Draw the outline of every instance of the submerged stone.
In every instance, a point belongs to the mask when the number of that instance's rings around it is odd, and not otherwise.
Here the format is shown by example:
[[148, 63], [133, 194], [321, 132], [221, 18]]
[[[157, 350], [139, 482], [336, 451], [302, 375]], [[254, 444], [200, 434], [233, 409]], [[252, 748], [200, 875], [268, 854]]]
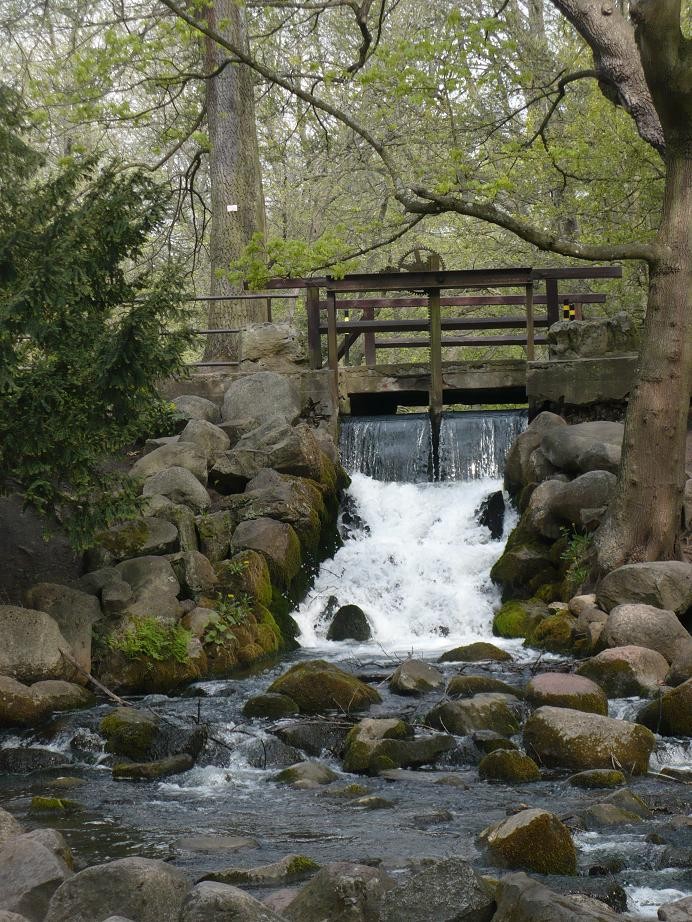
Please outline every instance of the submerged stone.
[[439, 657], [438, 662], [452, 662], [511, 661], [512, 657], [509, 653], [488, 642], [477, 642], [467, 645], [463, 645], [446, 652]]
[[296, 664], [272, 683], [267, 691], [286, 695], [294, 700], [302, 713], [318, 713], [335, 708], [347, 712], [362, 710], [381, 700], [379, 693], [373, 688], [352, 675], [334, 665], [323, 660], [312, 660]]

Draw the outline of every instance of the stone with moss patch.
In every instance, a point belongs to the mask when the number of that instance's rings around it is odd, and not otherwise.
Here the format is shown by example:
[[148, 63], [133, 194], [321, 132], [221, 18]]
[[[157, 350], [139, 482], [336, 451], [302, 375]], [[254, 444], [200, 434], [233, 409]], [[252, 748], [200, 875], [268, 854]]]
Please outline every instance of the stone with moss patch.
[[106, 738], [106, 750], [117, 755], [125, 756], [136, 761], [144, 761], [155, 739], [159, 725], [158, 719], [152, 714], [144, 713], [133, 708], [120, 707], [115, 709], [102, 719], [99, 727], [100, 731]]
[[252, 868], [241, 868], [231, 867], [212, 872], [203, 876], [201, 881], [212, 881], [239, 886], [261, 886], [268, 887], [282, 885], [299, 880], [319, 870], [320, 865], [312, 859], [304, 855], [290, 854], [276, 862]]
[[295, 701], [286, 695], [273, 693], [266, 693], [250, 697], [243, 707], [243, 715], [250, 718], [261, 717], [276, 719], [297, 714], [299, 709]]
[[514, 638], [525, 637], [535, 629], [540, 622], [549, 616], [550, 612], [546, 603], [536, 598], [526, 600], [512, 600], [504, 603], [495, 615], [493, 621], [493, 633], [498, 636], [506, 638]]
[[548, 705], [569, 708], [606, 716], [608, 712], [608, 701], [604, 692], [597, 684], [582, 676], [562, 673], [546, 673], [535, 676], [528, 684], [526, 688], [526, 698], [533, 706]]
[[112, 770], [112, 776], [114, 780], [125, 780], [140, 781], [155, 780], [184, 772], [190, 770], [194, 764], [193, 758], [185, 752], [158, 760], [138, 763], [137, 762], [119, 763], [114, 764]]
[[512, 598], [530, 598], [539, 586], [559, 579], [559, 569], [556, 565], [551, 554], [552, 548], [550, 543], [539, 538], [525, 523], [524, 517], [510, 535], [503, 553], [493, 566], [490, 575], [492, 580], [502, 586], [504, 600]]
[[224, 593], [230, 593], [238, 597], [246, 594], [251, 596], [262, 605], [267, 607], [271, 604], [272, 596], [272, 589], [269, 569], [265, 558], [256, 551], [248, 549], [236, 554], [228, 560], [219, 563], [216, 568], [216, 573], [220, 590]]
[[446, 692], [450, 698], [470, 698], [475, 695], [488, 692], [514, 695], [518, 697], [523, 697], [522, 691], [492, 676], [486, 675], [460, 675], [452, 678], [447, 685]]
[[318, 713], [335, 708], [347, 712], [362, 710], [381, 700], [379, 693], [373, 688], [352, 675], [334, 665], [323, 660], [310, 660], [295, 665], [273, 682], [267, 691], [287, 695], [296, 702], [302, 713]]
[[84, 809], [80, 803], [69, 799], [37, 795], [32, 797], [30, 807], [30, 813], [54, 813], [61, 814], [74, 813]]
[[317, 761], [304, 761], [288, 767], [272, 777], [273, 781], [284, 784], [296, 785], [307, 782], [313, 785], [326, 785], [336, 780], [339, 776], [327, 766]]
[[460, 646], [446, 652], [439, 657], [438, 662], [473, 662], [492, 661], [503, 662], [512, 660], [511, 655], [506, 651], [501, 649], [493, 644], [486, 642], [477, 642]]
[[540, 780], [540, 771], [538, 765], [527, 755], [518, 751], [509, 749], [497, 749], [484, 757], [479, 764], [479, 777], [483, 780], [489, 780], [522, 783]]
[[504, 736], [516, 734], [519, 729], [520, 702], [513, 696], [496, 693], [483, 693], [470, 698], [451, 701], [443, 701], [426, 714], [426, 723], [433, 728], [458, 735], [467, 735], [479, 730], [491, 730]]
[[576, 625], [576, 619], [571, 616], [567, 610], [556, 613], [542, 620], [530, 632], [525, 641], [525, 645], [549, 652], [563, 654], [572, 652], [574, 641], [574, 629]]
[[626, 782], [624, 774], [620, 771], [613, 769], [594, 769], [576, 773], [568, 778], [568, 783], [576, 787], [587, 789], [610, 788], [615, 788], [623, 786]]
[[494, 864], [510, 868], [520, 868], [543, 874], [576, 875], [576, 850], [569, 830], [555, 815], [541, 809], [526, 809], [488, 828], [481, 833], [480, 839], [487, 847]]
[[661, 734], [673, 736], [692, 736], [692, 678], [680, 685], [666, 692], [657, 699], [646, 705], [638, 714], [637, 721], [647, 727]]

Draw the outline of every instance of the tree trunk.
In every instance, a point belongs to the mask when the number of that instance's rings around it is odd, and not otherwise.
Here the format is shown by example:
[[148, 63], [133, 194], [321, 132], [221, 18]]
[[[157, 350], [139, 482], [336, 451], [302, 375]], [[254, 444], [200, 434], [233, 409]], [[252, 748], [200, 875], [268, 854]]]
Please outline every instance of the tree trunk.
[[[231, 295], [241, 290], [230, 283], [224, 272], [237, 260], [255, 233], [265, 234], [265, 216], [256, 127], [252, 71], [245, 65], [229, 64], [207, 83], [207, 113], [210, 144], [211, 221], [210, 240], [211, 283], [210, 296]], [[242, 327], [267, 320], [267, 303], [261, 299], [247, 300], [209, 301], [208, 324], [210, 329]], [[245, 50], [248, 46], [244, 8], [232, 0], [215, 0], [207, 13], [209, 26]], [[233, 334], [208, 336], [204, 358], [239, 359], [240, 337]], [[212, 73], [227, 59], [227, 52], [210, 39], [206, 39], [205, 52], [207, 71]]]
[[628, 562], [678, 558], [685, 470], [685, 450], [692, 378], [692, 328], [688, 300], [692, 282], [690, 259], [690, 216], [692, 210], [692, 161], [689, 149], [669, 148], [663, 214], [658, 240], [664, 256], [650, 267], [649, 293], [642, 348], [635, 385], [630, 397], [626, 418], [622, 458], [616, 494], [596, 535], [597, 569], [604, 572]]

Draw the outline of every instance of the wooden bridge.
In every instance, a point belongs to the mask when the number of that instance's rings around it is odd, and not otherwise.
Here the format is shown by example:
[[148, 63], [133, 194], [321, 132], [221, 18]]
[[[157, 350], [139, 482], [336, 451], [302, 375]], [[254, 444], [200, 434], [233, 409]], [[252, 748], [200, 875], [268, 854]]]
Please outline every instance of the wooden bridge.
[[[386, 411], [399, 404], [420, 405], [426, 401], [434, 415], [439, 413], [445, 403], [525, 402], [527, 363], [535, 360], [535, 347], [547, 343], [546, 329], [561, 318], [580, 319], [584, 305], [606, 302], [605, 294], [579, 290], [589, 280], [622, 277], [620, 267], [513, 268], [501, 269], [439, 270], [434, 265], [423, 271], [348, 275], [339, 280], [327, 277], [271, 280], [269, 290], [304, 289], [307, 313], [309, 361], [312, 369], [322, 369], [325, 356], [333, 375], [333, 391], [357, 413], [376, 402]], [[525, 359], [443, 362], [443, 348], [519, 346], [525, 349]], [[429, 349], [429, 361], [406, 364], [378, 364], [378, 351]], [[362, 336], [365, 365], [348, 366], [349, 352]], [[427, 308], [427, 316], [401, 317], [415, 308]], [[390, 316], [375, 316], [386, 310]]]

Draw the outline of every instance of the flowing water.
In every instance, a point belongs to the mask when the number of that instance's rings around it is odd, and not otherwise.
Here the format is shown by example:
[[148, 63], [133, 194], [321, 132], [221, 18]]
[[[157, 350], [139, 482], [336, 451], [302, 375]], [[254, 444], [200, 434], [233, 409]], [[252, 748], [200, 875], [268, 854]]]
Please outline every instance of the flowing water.
[[[65, 833], [81, 866], [132, 854], [168, 859], [196, 876], [228, 865], [251, 867], [277, 860], [289, 852], [305, 854], [323, 864], [335, 860], [381, 861], [393, 869], [425, 856], [457, 855], [494, 874], [474, 842], [479, 830], [526, 802], [566, 817], [603, 796], [566, 785], [567, 772], [553, 772], [531, 786], [481, 784], [465, 741], [435, 770], [399, 773], [396, 780], [342, 776], [337, 784], [319, 791], [287, 788], [271, 781], [273, 774], [296, 755], [279, 749], [266, 721], [248, 721], [241, 715], [244, 700], [264, 689], [293, 662], [318, 655], [335, 660], [377, 684], [384, 701], [370, 710], [370, 716], [401, 715], [413, 722], [440, 699], [436, 692], [417, 700], [394, 696], [382, 680], [402, 656], [412, 653], [435, 659], [442, 650], [477, 639], [491, 639], [492, 614], [500, 599], [488, 575], [504, 544], [477, 523], [476, 510], [486, 495], [501, 488], [502, 463], [508, 446], [526, 422], [524, 413], [446, 415], [439, 441], [439, 482], [432, 482], [431, 432], [427, 416], [408, 415], [344, 421], [342, 455], [353, 477], [344, 516], [344, 545], [320, 568], [310, 592], [294, 613], [301, 629], [301, 650], [245, 676], [198, 684], [183, 697], [149, 696], [138, 701], [166, 719], [209, 722], [214, 738], [191, 771], [155, 784], [114, 783], [97, 727], [108, 706], [58, 716], [47, 729], [0, 736], [0, 746], [41, 746], [61, 755], [64, 764], [49, 771], [0, 777], [0, 805], [18, 815], [27, 826], [55, 825]], [[653, 920], [659, 904], [692, 891], [688, 871], [666, 867], [664, 847], [647, 842], [647, 833], [665, 824], [666, 814], [689, 812], [688, 787], [645, 777], [632, 782], [632, 789], [662, 811], [646, 823], [598, 833], [577, 833], [581, 888], [600, 895], [622, 886], [632, 912]], [[357, 603], [369, 614], [374, 639], [366, 644], [327, 642], [325, 609], [330, 604]], [[516, 641], [503, 641], [514, 657], [513, 664], [476, 664], [467, 672], [493, 674], [516, 686], [528, 680], [535, 655]], [[72, 796], [83, 810], [58, 820], [28, 814], [32, 794]], [[370, 812], [333, 791], [357, 780], [393, 803], [393, 809]], [[689, 741], [662, 740], [654, 765], [684, 764], [690, 760]], [[190, 836], [245, 837], [237, 851], [220, 851], [221, 844], [190, 842]], [[610, 703], [612, 716], [631, 716], [642, 702], [630, 699]], [[440, 666], [447, 678], [460, 672], [458, 663]], [[574, 886], [574, 881], [550, 878], [548, 886]], [[58, 776], [69, 776], [74, 786], [67, 791]], [[513, 524], [511, 513], [505, 523], [505, 536]]]

